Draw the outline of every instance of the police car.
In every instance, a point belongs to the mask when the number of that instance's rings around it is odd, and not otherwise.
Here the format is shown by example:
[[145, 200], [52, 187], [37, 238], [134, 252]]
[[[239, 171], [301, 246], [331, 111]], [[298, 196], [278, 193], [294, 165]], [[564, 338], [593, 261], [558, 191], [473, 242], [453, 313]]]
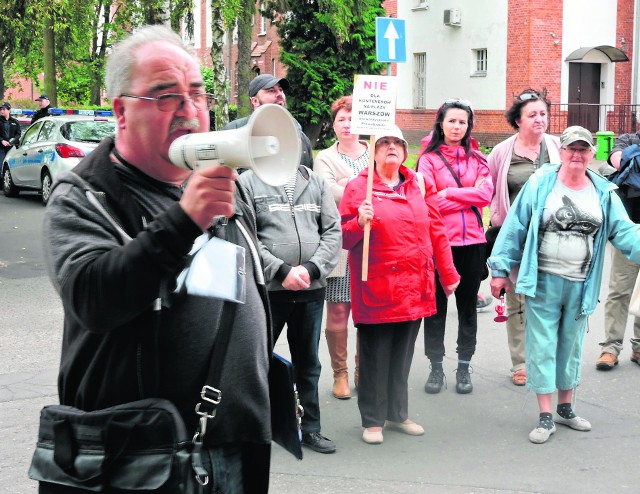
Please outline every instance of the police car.
[[95, 148], [101, 140], [115, 134], [115, 121], [109, 118], [110, 112], [100, 112], [72, 110], [55, 114], [56, 109], [52, 109], [52, 115], [38, 120], [23, 133], [18, 146], [8, 151], [2, 164], [2, 185], [4, 193], [7, 197], [16, 197], [22, 189], [41, 192], [43, 205], [48, 202], [53, 182], [61, 171], [70, 170]]

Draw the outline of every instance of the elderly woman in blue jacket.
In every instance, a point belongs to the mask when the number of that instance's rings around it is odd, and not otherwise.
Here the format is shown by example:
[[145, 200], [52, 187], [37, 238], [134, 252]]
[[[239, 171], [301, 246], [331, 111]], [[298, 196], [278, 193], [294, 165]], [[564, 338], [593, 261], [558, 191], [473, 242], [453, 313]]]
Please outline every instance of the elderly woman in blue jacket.
[[[494, 296], [509, 290], [508, 275], [515, 283], [515, 291], [526, 296], [525, 346], [528, 387], [536, 393], [540, 411], [539, 422], [529, 435], [531, 443], [545, 443], [556, 430], [555, 423], [562, 424], [579, 431], [591, 431], [591, 423], [575, 414], [572, 407], [574, 391], [580, 380], [580, 363], [587, 318], [595, 309], [600, 289], [605, 249], [608, 240], [633, 262], [640, 263], [640, 225], [632, 223], [615, 191], [616, 186], [587, 168], [594, 156], [595, 150], [591, 133], [582, 127], [573, 126], [566, 129], [561, 136], [560, 165], [546, 165], [534, 173], [524, 186], [508, 213], [488, 262], [492, 272], [491, 290]], [[553, 392], [558, 394], [555, 422], [552, 416]]]

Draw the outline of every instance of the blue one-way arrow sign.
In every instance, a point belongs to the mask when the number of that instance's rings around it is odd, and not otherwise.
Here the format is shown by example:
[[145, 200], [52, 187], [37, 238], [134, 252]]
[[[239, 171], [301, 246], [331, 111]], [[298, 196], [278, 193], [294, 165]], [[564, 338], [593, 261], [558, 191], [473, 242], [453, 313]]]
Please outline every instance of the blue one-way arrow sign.
[[406, 62], [406, 46], [405, 21], [402, 19], [379, 17], [376, 20], [376, 55], [377, 61], [388, 63]]

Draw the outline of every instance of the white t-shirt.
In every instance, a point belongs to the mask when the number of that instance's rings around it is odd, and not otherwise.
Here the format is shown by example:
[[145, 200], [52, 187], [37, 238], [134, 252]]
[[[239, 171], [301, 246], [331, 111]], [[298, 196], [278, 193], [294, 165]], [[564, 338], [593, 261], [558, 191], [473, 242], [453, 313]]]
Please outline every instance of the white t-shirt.
[[594, 238], [602, 222], [602, 213], [599, 197], [594, 185], [589, 181], [588, 186], [581, 190], [574, 190], [564, 185], [561, 181], [557, 180], [555, 185], [545, 202], [543, 213], [543, 219], [539, 234], [539, 271], [554, 274], [573, 281], [584, 281], [592, 259]]

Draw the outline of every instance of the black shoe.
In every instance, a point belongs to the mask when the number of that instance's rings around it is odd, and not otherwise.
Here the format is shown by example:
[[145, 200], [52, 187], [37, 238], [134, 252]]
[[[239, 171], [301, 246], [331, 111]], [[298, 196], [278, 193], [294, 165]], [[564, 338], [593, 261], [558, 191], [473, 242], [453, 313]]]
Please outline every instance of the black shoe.
[[424, 389], [426, 393], [431, 394], [436, 394], [440, 392], [444, 384], [446, 388], [444, 372], [441, 370], [434, 370], [432, 369], [425, 384]]
[[336, 452], [336, 447], [334, 443], [329, 439], [323, 436], [318, 432], [311, 433], [307, 433], [303, 434], [302, 440], [302, 444], [317, 452], [327, 454]]
[[456, 371], [456, 391], [460, 394], [467, 394], [472, 392], [473, 388], [471, 381], [470, 374], [470, 370], [467, 366], [463, 368], [458, 368]]

